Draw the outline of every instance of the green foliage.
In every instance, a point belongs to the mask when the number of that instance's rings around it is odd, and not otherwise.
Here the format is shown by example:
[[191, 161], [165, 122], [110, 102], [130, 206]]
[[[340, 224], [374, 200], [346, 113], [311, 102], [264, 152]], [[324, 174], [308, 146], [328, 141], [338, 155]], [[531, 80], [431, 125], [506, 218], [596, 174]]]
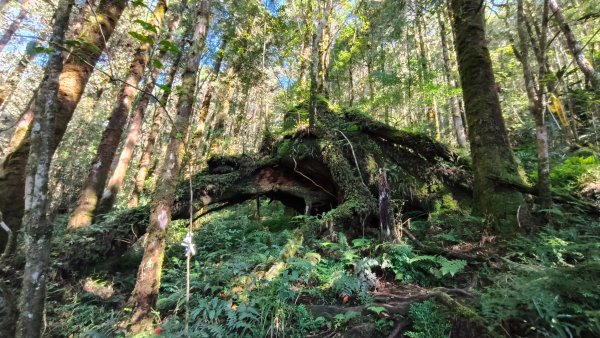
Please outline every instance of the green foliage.
[[[116, 293], [108, 299], [104, 299], [93, 293], [82, 290], [81, 284], [74, 287], [62, 285], [62, 281], [48, 284], [46, 308], [48, 318], [52, 318], [51, 325], [48, 325], [46, 335], [52, 337], [113, 337], [118, 336], [117, 324], [129, 314], [120, 307], [129, 295]], [[105, 286], [110, 283], [116, 290], [120, 289], [131, 290], [135, 281], [133, 276], [126, 276], [118, 273], [114, 275], [100, 274], [92, 276], [95, 284]]]
[[360, 313], [355, 311], [346, 311], [348, 312], [341, 313], [334, 316], [334, 328], [337, 329], [341, 327], [346, 326], [351, 322], [356, 319], [360, 317]]
[[425, 300], [427, 301], [412, 305], [409, 311], [409, 317], [412, 322], [412, 331], [406, 332], [406, 336], [413, 338], [444, 338], [449, 336], [451, 326], [447, 318], [435, 301], [431, 300]]
[[[319, 254], [307, 252], [296, 239], [303, 237], [290, 230], [286, 222], [299, 225], [288, 216], [283, 215], [281, 209], [262, 208], [261, 214], [272, 216], [271, 221], [264, 223], [239, 216], [250, 212], [254, 205], [245, 204], [236, 209], [209, 216], [209, 221], [195, 233], [197, 255], [193, 257], [191, 278], [192, 282], [191, 320], [190, 332], [192, 336], [217, 336], [221, 337], [236, 336], [261, 337], [272, 334], [276, 336], [302, 336], [326, 324], [323, 318], [313, 318], [304, 306], [296, 303], [302, 293], [310, 296], [316, 294], [308, 284], [315, 280], [316, 265], [321, 264]], [[158, 304], [161, 313], [173, 313], [182, 303], [185, 296], [185, 262], [182, 248], [175, 245], [169, 250], [162, 283], [162, 289]], [[175, 337], [183, 334], [183, 317], [176, 315], [163, 326], [165, 334]], [[281, 263], [284, 269], [270, 278], [266, 277], [267, 271]]]
[[367, 311], [368, 310], [376, 314], [376, 315], [380, 315], [381, 313], [386, 312], [386, 311], [385, 307], [379, 306], [369, 306], [371, 307], [367, 307]]
[[181, 53], [181, 49], [176, 45], [172, 42], [164, 39], [158, 42], [159, 50], [164, 51], [162, 52], [167, 52], [167, 51], [172, 53], [177, 54]]
[[142, 20], [137, 19], [137, 20], [133, 21], [137, 23], [145, 30], [154, 33], [158, 33], [158, 27], [155, 25], [149, 22]]
[[559, 187], [573, 188], [584, 182], [586, 178], [600, 177], [600, 161], [598, 156], [593, 153], [583, 153], [582, 151], [581, 155], [570, 156], [561, 164], [553, 167], [550, 176], [553, 185]]
[[448, 259], [442, 256], [416, 255], [411, 246], [404, 244], [395, 244], [386, 247], [383, 256], [382, 268], [389, 268], [395, 273], [395, 279], [407, 283], [412, 283], [416, 282], [426, 285], [430, 284], [432, 280], [438, 280], [448, 276], [453, 277], [467, 266], [467, 262], [463, 260]]
[[155, 41], [153, 39], [150, 35], [144, 34], [143, 34], [133, 31], [129, 31], [128, 34], [137, 40], [143, 43], [150, 44], [151, 44]]
[[516, 332], [525, 332], [531, 335], [555, 337], [592, 336], [600, 336], [600, 315], [597, 310], [600, 306], [600, 292], [597, 286], [600, 279], [600, 245], [597, 240], [600, 236], [600, 222], [571, 217], [566, 224], [571, 225], [558, 230], [546, 228], [534, 237], [521, 236], [512, 242], [506, 261], [511, 270], [491, 276], [492, 285], [481, 294], [481, 312], [495, 327], [502, 326], [506, 329], [510, 328]]

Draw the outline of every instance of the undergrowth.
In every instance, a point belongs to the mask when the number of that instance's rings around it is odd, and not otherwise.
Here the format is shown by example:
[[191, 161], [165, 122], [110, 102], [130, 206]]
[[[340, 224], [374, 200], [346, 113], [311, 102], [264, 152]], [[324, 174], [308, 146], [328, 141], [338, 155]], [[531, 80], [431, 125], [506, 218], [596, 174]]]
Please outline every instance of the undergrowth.
[[[281, 206], [263, 204], [258, 220], [253, 202], [206, 215], [194, 231], [196, 255], [192, 257], [190, 274], [189, 333], [190, 337], [300, 337], [339, 334], [355, 334], [358, 327], [371, 336], [386, 336], [402, 318], [389, 313], [385, 307], [374, 303], [372, 292], [389, 286], [433, 289], [439, 287], [467, 289], [475, 297], [459, 300], [475, 310], [487, 323], [490, 335], [518, 337], [575, 337], [600, 336], [600, 292], [596, 284], [600, 277], [600, 223], [574, 210], [556, 207], [553, 213], [556, 224], [524, 234], [505, 242], [479, 243], [483, 221], [459, 211], [439, 210], [410, 224], [410, 228], [425, 245], [450, 248], [472, 246], [484, 251], [493, 245], [495, 258], [486, 262], [472, 261], [423, 252], [409, 241], [390, 243], [340, 232], [332, 239], [316, 217], [287, 215]], [[52, 323], [46, 332], [47, 336], [108, 337], [126, 336], [115, 326], [132, 311], [126, 303], [135, 282], [135, 266], [128, 270], [91, 271], [86, 278], [100, 289], [107, 288], [115, 292], [104, 299], [94, 290], [82, 291], [84, 281], [68, 284], [59, 279], [49, 286], [48, 315]], [[153, 315], [158, 325], [151, 336], [177, 337], [185, 336], [186, 263], [184, 247], [179, 244], [187, 232], [185, 221], [171, 223], [159, 298]], [[446, 305], [431, 299], [413, 305], [406, 316], [412, 324], [403, 331], [406, 337], [446, 337], [451, 333], [460, 336], [459, 315]], [[314, 311], [315, 305], [353, 310], [327, 315]]]

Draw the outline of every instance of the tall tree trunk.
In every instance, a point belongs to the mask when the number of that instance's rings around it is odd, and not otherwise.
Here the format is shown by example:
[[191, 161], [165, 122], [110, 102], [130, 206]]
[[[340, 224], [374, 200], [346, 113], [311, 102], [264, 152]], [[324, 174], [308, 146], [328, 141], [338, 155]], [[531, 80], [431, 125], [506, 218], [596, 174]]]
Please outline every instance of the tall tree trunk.
[[[75, 208], [68, 223], [68, 229], [72, 230], [88, 226], [92, 223], [96, 208], [104, 190], [107, 178], [111, 168], [111, 164], [116, 152], [135, 97], [138, 92], [137, 86], [141, 82], [146, 67], [150, 59], [150, 54], [153, 46], [146, 42], [140, 45], [135, 52], [126, 79], [121, 88], [118, 101], [110, 116], [107, 126], [104, 131], [94, 159], [91, 164], [88, 176], [84, 184]], [[151, 23], [160, 30], [162, 26], [165, 13], [167, 8], [165, 0], [159, 0], [156, 7], [151, 16]], [[132, 121], [131, 126], [137, 134], [131, 136], [137, 140], [142, 122], [142, 116], [138, 115], [136, 120]], [[119, 169], [122, 171], [129, 162], [135, 143], [131, 144], [125, 144], [125, 148], [130, 154], [125, 154], [128, 158], [123, 160], [128, 163], [123, 163]], [[155, 41], [158, 32], [149, 30], [147, 34], [150, 41]], [[124, 172], [119, 172], [115, 174], [124, 176]], [[112, 190], [108, 189], [107, 194], [112, 194]], [[105, 195], [105, 199], [111, 196]]]
[[136, 283], [132, 295], [134, 309], [129, 323], [131, 331], [136, 332], [148, 329], [153, 323], [149, 313], [155, 305], [159, 291], [164, 253], [167, 228], [171, 218], [171, 209], [175, 196], [184, 149], [184, 142], [187, 138], [187, 133], [194, 104], [194, 97], [197, 75], [197, 71], [202, 51], [204, 47], [209, 24], [210, 9], [208, 0], [202, 0], [199, 5], [197, 14], [198, 22], [192, 39], [193, 43], [190, 49], [187, 62], [182, 77], [182, 90], [177, 106], [177, 114], [171, 132], [167, 153], [161, 166], [158, 183], [155, 191], [147, 235], [144, 245], [144, 254], [138, 270]]
[[28, 14], [28, 10], [31, 0], [23, 0], [22, 5], [21, 3], [21, 8], [17, 16], [12, 22], [8, 28], [5, 32], [0, 38], [0, 54], [6, 46], [10, 41], [19, 28], [22, 22]]
[[[194, 158], [195, 157], [200, 146], [205, 129], [211, 125], [205, 123], [208, 115], [215, 88], [215, 83], [218, 79], [221, 69], [226, 48], [229, 38], [230, 37], [224, 35], [213, 66], [212, 72], [207, 80], [207, 85], [196, 123], [196, 128], [192, 140], [192, 148], [190, 152]], [[188, 159], [194, 163], [193, 159]]]
[[[86, 47], [78, 47], [66, 60], [59, 78], [58, 105], [53, 124], [53, 134], [50, 146], [50, 154], [53, 155], [64, 134], [75, 109], [79, 102], [96, 63], [105, 47], [127, 3], [127, 0], [102, 0], [93, 16], [85, 25], [80, 36], [82, 40], [87, 42]], [[0, 164], [0, 208], [4, 215], [6, 223], [16, 231], [21, 228], [21, 220], [23, 213], [23, 203], [14, 203], [24, 199], [25, 170], [30, 144], [31, 119], [34, 113], [31, 111], [24, 114], [30, 119], [22, 119], [21, 127], [16, 130], [11, 142], [13, 146], [10, 152], [6, 152], [5, 157]], [[0, 249], [4, 247], [6, 239], [4, 235], [0, 232]]]
[[[452, 68], [448, 50], [448, 45], [446, 35], [445, 19], [441, 14], [443, 7], [441, 7], [437, 14], [440, 28], [441, 44], [443, 60], [443, 64], [446, 82], [449, 89], [452, 90], [456, 89], [458, 85], [452, 74]], [[467, 146], [466, 134], [465, 133], [463, 121], [461, 115], [459, 102], [457, 95], [451, 95], [449, 104], [452, 118], [453, 125], [458, 145], [463, 148]]]
[[233, 67], [230, 67], [227, 72], [222, 82], [224, 87], [222, 95], [219, 101], [220, 105], [214, 119], [213, 126], [211, 130], [211, 134], [207, 136], [206, 148], [200, 149], [199, 156], [206, 160], [216, 149], [220, 149], [225, 130], [225, 122], [230, 116], [230, 110], [234, 92], [236, 81], [234, 77], [234, 71]]
[[[51, 246], [52, 224], [47, 221], [46, 214], [49, 173], [52, 156], [51, 143], [53, 134], [52, 125], [54, 117], [59, 107], [57, 100], [59, 77], [63, 67], [63, 53], [57, 47], [50, 56], [46, 69], [44, 82], [39, 91], [33, 129], [31, 133], [31, 150], [27, 167], [27, 176], [24, 223], [26, 227], [24, 239], [25, 257], [26, 261], [19, 304], [19, 316], [16, 337], [31, 338], [41, 337], [42, 329], [48, 264]], [[54, 23], [50, 46], [62, 46], [74, 0], [60, 0], [54, 18]]]
[[587, 82], [589, 83], [594, 91], [596, 96], [600, 96], [600, 73], [595, 70], [589, 60], [585, 57], [581, 43], [577, 40], [569, 24], [564, 16], [561, 8], [556, 0], [549, 0], [549, 6], [555, 19], [559, 25], [562, 32], [566, 39], [568, 47], [572, 54], [576, 63], [584, 74]]
[[[151, 72], [141, 96], [137, 102], [134, 109], [123, 148], [119, 156], [117, 165], [115, 169], [111, 171], [112, 173], [105, 188], [101, 199], [95, 214], [103, 214], [109, 212], [112, 208], [123, 183], [131, 161], [137, 142], [138, 142], [147, 107], [150, 101], [157, 79], [160, 74], [160, 68], [154, 67]], [[169, 24], [169, 28], [168, 37], [177, 29], [179, 19], [175, 18], [173, 24]], [[158, 54], [157, 58], [163, 63], [166, 57], [166, 50], [161, 49]]]
[[[157, 139], [159, 136], [161, 129], [163, 118], [167, 113], [164, 107], [167, 105], [171, 90], [165, 90], [162, 94], [156, 107], [152, 120], [152, 125], [145, 145], [143, 149], [138, 169], [136, 174], [133, 192], [129, 200], [128, 205], [130, 208], [138, 206], [139, 199], [144, 190], [144, 184], [148, 175], [152, 160]], [[170, 70], [166, 77], [165, 82], [166, 88], [172, 88], [173, 82], [183, 55], [179, 53], [173, 62]]]
[[[425, 39], [423, 34], [422, 21], [420, 18], [424, 15], [420, 11], [417, 15], [417, 27], [419, 43], [420, 65], [421, 63], [420, 72], [421, 87], [424, 92], [425, 90], [425, 84], [430, 81], [430, 73], [429, 69], [430, 57], [430, 52], [425, 45]], [[436, 140], [441, 140], [441, 128], [439, 114], [436, 101], [432, 96], [431, 101], [426, 109], [427, 111], [427, 117], [434, 127], [434, 136]], [[428, 96], [425, 100], [429, 101]]]
[[320, 78], [319, 71], [321, 68], [321, 60], [322, 53], [321, 44], [325, 27], [326, 20], [325, 11], [321, 12], [319, 3], [316, 3], [317, 8], [313, 8], [313, 14], [316, 25], [312, 37], [310, 74], [309, 123], [309, 128], [314, 128], [316, 120], [317, 100], [318, 92], [322, 85], [318, 82]]
[[468, 134], [473, 162], [474, 180], [474, 212], [487, 218], [497, 234], [511, 235], [517, 228], [517, 217], [524, 200], [522, 194], [507, 185], [500, 184], [498, 179], [522, 182], [511, 150], [501, 109], [485, 34], [484, 7], [480, 0], [452, 0], [453, 26], [456, 36], [455, 42], [468, 125]]
[[310, 50], [310, 31], [306, 22], [304, 26], [305, 31], [301, 48], [300, 53], [299, 75], [300, 87], [302, 93], [306, 88], [307, 79], [306, 72], [307, 66], [309, 63], [311, 53]]
[[237, 137], [241, 140], [240, 134], [245, 121], [246, 121], [247, 108], [248, 98], [250, 90], [249, 85], [242, 83], [241, 86], [243, 87], [241, 96], [241, 100], [235, 105], [234, 112], [235, 118], [236, 118], [233, 130], [232, 136]]
[[[542, 62], [539, 64], [540, 68], [540, 72], [537, 85], [529, 60], [529, 50], [528, 37], [525, 25], [525, 17], [523, 7], [523, 0], [517, 0], [517, 21], [520, 46], [519, 60], [522, 65], [525, 83], [529, 104], [529, 109], [536, 123], [536, 136], [538, 159], [538, 186], [537, 186], [540, 202], [543, 209], [547, 209], [552, 207], [551, 185], [549, 176], [550, 168], [549, 162], [548, 137], [548, 131], [545, 122], [545, 101], [544, 88], [540, 81], [544, 81], [546, 72], [545, 67], [545, 57], [540, 56]], [[539, 54], [546, 54], [546, 34], [543, 33], [539, 42]], [[547, 32], [547, 4], [544, 11], [545, 14], [543, 19], [544, 23], [542, 30]]]

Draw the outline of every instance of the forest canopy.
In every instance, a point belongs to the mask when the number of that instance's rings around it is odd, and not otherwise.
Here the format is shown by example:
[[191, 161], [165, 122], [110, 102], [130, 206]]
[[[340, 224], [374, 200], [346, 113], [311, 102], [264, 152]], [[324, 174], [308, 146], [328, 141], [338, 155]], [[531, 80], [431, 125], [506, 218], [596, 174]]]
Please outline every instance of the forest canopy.
[[593, 0], [429, 0], [0, 0], [0, 337], [497, 337], [600, 337], [600, 99], [600, 10]]

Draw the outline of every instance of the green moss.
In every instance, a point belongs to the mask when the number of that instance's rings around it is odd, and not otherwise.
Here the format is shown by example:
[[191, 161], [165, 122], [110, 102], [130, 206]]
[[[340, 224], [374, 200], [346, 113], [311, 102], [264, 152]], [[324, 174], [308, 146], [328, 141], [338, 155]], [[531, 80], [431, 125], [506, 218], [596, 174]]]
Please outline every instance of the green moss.
[[376, 201], [365, 185], [355, 173], [356, 169], [352, 167], [337, 144], [331, 142], [326, 143], [321, 152], [325, 162], [329, 168], [333, 178], [342, 191], [344, 195], [343, 203], [336, 208], [327, 213], [324, 217], [325, 220], [337, 222], [340, 221], [349, 221], [358, 217], [374, 213], [377, 205]]
[[288, 139], [284, 139], [283, 141], [279, 142], [279, 144], [277, 146], [277, 154], [279, 157], [283, 157], [288, 155], [291, 151], [292, 146], [291, 145], [292, 141]]
[[453, 197], [450, 193], [446, 192], [441, 195], [443, 196], [438, 198], [434, 204], [436, 213], [437, 212], [455, 211], [459, 211], [461, 210], [459, 205], [457, 201]]

